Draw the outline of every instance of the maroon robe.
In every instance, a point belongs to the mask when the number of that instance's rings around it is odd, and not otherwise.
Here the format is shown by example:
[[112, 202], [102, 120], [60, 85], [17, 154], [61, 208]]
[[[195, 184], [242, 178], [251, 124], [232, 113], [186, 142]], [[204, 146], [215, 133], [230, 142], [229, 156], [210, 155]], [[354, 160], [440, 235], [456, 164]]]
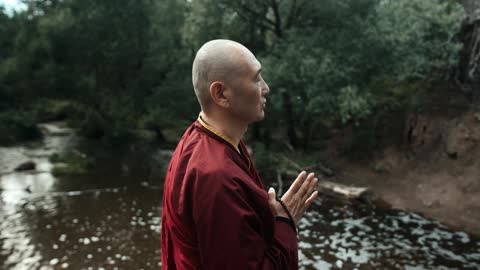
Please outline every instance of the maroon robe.
[[274, 217], [268, 203], [268, 196], [247, 152], [244, 143], [240, 142], [240, 153], [229, 143], [204, 127], [197, 121], [188, 128], [177, 146], [169, 165], [164, 187], [161, 235], [162, 270], [204, 269], [209, 270], [264, 270], [271, 269], [298, 270], [298, 255], [297, 236], [294, 228], [282, 218]]

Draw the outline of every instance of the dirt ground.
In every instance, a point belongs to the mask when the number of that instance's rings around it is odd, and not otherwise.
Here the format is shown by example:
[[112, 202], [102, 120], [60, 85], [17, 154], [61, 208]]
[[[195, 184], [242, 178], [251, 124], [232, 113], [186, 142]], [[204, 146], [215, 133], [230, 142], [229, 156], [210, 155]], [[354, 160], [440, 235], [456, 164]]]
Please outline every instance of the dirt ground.
[[460, 116], [448, 119], [423, 115], [418, 116], [409, 135], [410, 141], [406, 148], [391, 147], [384, 149], [381, 153], [377, 153], [373, 159], [367, 162], [358, 162], [339, 159], [332, 164], [336, 172], [336, 181], [346, 184], [369, 187], [375, 194], [395, 208], [404, 209], [416, 212], [445, 224], [457, 230], [463, 230], [480, 237], [480, 115], [473, 111], [469, 111]]
[[362, 165], [345, 162], [340, 166], [349, 169], [344, 171], [337, 180], [342, 183], [357, 186], [368, 187], [375, 194], [395, 208], [409, 210], [439, 221], [457, 230], [463, 230], [480, 237], [480, 183], [479, 178], [480, 172], [479, 168], [469, 168], [459, 175], [454, 175], [446, 168], [425, 168], [417, 167], [389, 173], [377, 173], [373, 170]]

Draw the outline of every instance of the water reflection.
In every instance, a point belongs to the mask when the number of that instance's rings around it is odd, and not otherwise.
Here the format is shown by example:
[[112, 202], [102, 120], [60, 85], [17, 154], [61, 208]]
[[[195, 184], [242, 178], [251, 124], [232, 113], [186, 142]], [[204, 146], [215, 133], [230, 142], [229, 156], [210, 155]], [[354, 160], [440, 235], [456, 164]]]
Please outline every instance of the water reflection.
[[47, 192], [52, 189], [55, 182], [55, 178], [49, 173], [29, 174], [27, 173], [19, 174], [4, 175], [0, 180], [0, 185], [4, 191], [0, 195], [2, 200], [6, 207], [17, 204], [28, 197], [29, 197], [32, 192], [36, 193]]
[[[69, 129], [60, 124], [49, 124], [41, 126], [46, 135], [43, 141], [29, 144], [21, 147], [0, 147], [0, 269], [108, 269], [158, 269], [160, 257], [159, 252], [159, 235], [161, 190], [152, 188], [146, 180], [147, 172], [142, 164], [148, 152], [116, 150], [102, 148], [88, 142], [79, 142]], [[49, 155], [74, 148], [79, 149], [95, 157], [98, 162], [96, 169], [83, 175], [69, 176], [58, 178], [51, 174], [52, 165], [49, 160]], [[36, 165], [36, 171], [15, 172], [13, 168], [26, 161], [33, 161]]]
[[57, 269], [67, 268], [78, 269], [99, 269], [103, 267], [107, 269], [156, 269], [160, 263], [159, 244], [160, 220], [159, 208], [161, 195], [160, 191], [148, 189], [130, 190], [123, 188], [81, 192], [71, 192], [54, 196], [40, 196], [18, 206], [17, 213], [5, 216], [0, 222], [3, 257], [7, 257], [2, 264], [7, 269], [49, 269], [53, 267]]
[[[157, 189], [125, 187], [99, 190], [90, 190], [33, 197], [16, 206], [18, 211], [8, 214], [4, 213], [0, 222], [2, 250], [0, 261], [5, 269], [60, 269], [64, 268], [81, 269], [158, 269], [160, 265], [160, 208], [162, 191]], [[316, 205], [300, 223], [300, 269], [478, 269], [480, 265], [480, 242], [463, 232], [454, 232], [436, 222], [425, 219], [419, 215], [400, 211], [375, 209], [364, 205], [348, 205], [343, 202], [325, 199], [322, 203]]]
[[300, 261], [303, 269], [480, 269], [480, 241], [472, 238], [464, 232], [454, 232], [437, 222], [426, 219], [419, 215], [396, 210], [375, 209], [365, 204], [349, 205], [343, 202], [325, 198], [322, 203], [317, 205], [315, 210], [308, 213], [299, 226], [301, 239], [300, 246]]
[[[30, 143], [24, 146], [6, 147], [0, 147], [0, 188], [3, 192], [0, 194], [3, 205], [3, 211], [6, 211], [5, 207], [9, 207], [20, 202], [23, 199], [28, 197], [30, 193], [42, 193], [51, 191], [57, 179], [51, 174], [52, 164], [49, 160], [50, 155], [58, 151], [62, 151], [71, 147], [76, 144], [77, 139], [72, 130], [66, 127], [64, 123], [53, 123], [49, 124], [42, 124], [40, 127], [45, 135], [43, 141]], [[35, 170], [27, 172], [18, 172], [14, 171], [16, 167], [27, 161], [31, 161], [35, 163]]]

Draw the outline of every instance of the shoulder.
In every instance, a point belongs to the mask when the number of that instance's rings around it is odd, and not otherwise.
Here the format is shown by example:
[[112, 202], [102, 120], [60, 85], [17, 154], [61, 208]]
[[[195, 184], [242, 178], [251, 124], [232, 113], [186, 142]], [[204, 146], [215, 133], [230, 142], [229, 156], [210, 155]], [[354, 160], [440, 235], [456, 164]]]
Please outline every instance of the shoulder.
[[230, 154], [231, 149], [223, 145], [216, 147], [211, 147], [209, 142], [200, 142], [192, 152], [189, 166], [197, 175], [201, 181], [206, 181], [210, 182], [215, 181], [228, 180], [232, 181], [249, 179], [250, 177], [232, 158]]
[[175, 152], [175, 161], [173, 165], [172, 172], [177, 179], [180, 178], [192, 184], [195, 183], [201, 186], [205, 184], [211, 188], [217, 187], [220, 188], [233, 188], [232, 184], [240, 185], [243, 183], [253, 183], [250, 175], [241, 168], [235, 158], [236, 153], [229, 146], [197, 129], [194, 127], [184, 135]]
[[235, 154], [230, 147], [212, 138], [206, 134], [199, 132], [195, 135], [196, 138], [186, 144], [182, 157], [188, 160], [188, 165], [189, 169], [194, 171], [197, 174], [201, 176], [214, 178], [221, 177], [248, 176], [238, 165], [234, 160], [233, 154]]

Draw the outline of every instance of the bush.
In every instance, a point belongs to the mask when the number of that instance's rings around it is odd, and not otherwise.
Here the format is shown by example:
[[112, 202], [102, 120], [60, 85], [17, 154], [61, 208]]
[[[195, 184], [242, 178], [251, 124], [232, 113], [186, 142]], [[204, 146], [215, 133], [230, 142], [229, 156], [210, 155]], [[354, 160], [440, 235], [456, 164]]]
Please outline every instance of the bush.
[[0, 113], [0, 145], [8, 145], [25, 141], [33, 140], [41, 138], [42, 134], [40, 130], [37, 126], [34, 117], [30, 114], [23, 112], [10, 111], [6, 112]]
[[44, 100], [35, 104], [32, 109], [33, 113], [35, 117], [38, 122], [44, 122], [65, 120], [77, 114], [77, 110], [78, 106], [75, 105], [72, 101], [62, 100]]
[[79, 128], [79, 133], [84, 136], [88, 138], [101, 138], [106, 132], [105, 128], [106, 124], [105, 121], [99, 113], [95, 111], [91, 110], [87, 110], [86, 112], [83, 112], [83, 118], [78, 124], [74, 125]]

